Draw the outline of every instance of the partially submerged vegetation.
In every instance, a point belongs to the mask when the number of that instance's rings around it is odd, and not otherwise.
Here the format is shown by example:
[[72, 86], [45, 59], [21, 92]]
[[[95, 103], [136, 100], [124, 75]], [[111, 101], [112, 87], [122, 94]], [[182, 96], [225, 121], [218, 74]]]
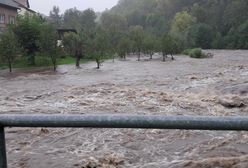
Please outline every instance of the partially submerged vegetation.
[[195, 48], [193, 49], [188, 49], [183, 51], [183, 54], [188, 55], [192, 58], [207, 58], [208, 57], [206, 53], [203, 52], [201, 48]]
[[[110, 58], [114, 60], [117, 56], [124, 59], [131, 54], [137, 56], [137, 61], [141, 61], [141, 56], [146, 55], [152, 60], [154, 53], [161, 53], [161, 60], [164, 62], [169, 55], [174, 61], [174, 54], [180, 53], [189, 48], [195, 48], [185, 53], [194, 58], [203, 58], [209, 55], [203, 53], [201, 49], [248, 49], [248, 30], [247, 13], [248, 1], [243, 0], [231, 1], [233, 0], [221, 1], [205, 0], [207, 1], [193, 0], [184, 1], [182, 0], [120, 0], [117, 5], [110, 10], [101, 13], [100, 17], [91, 9], [80, 11], [75, 8], [66, 10], [62, 15], [58, 7], [54, 7], [48, 18], [43, 18], [38, 15], [29, 15], [19, 16], [15, 24], [9, 26], [8, 30], [0, 36], [2, 45], [0, 55], [1, 58], [0, 67], [8, 66], [12, 72], [12, 65], [21, 64], [18, 60], [25, 60], [21, 66], [39, 66], [38, 59], [44, 59], [40, 61], [48, 63], [41, 65], [52, 65], [55, 72], [58, 64], [68, 62], [59, 58], [64, 55], [71, 55], [74, 60], [76, 67], [80, 67], [80, 60], [95, 60], [98, 69], [105, 59]], [[68, 32], [58, 35], [57, 28], [68, 30]], [[10, 41], [14, 41], [11, 45], [7, 45]], [[58, 39], [61, 41], [59, 44]]]

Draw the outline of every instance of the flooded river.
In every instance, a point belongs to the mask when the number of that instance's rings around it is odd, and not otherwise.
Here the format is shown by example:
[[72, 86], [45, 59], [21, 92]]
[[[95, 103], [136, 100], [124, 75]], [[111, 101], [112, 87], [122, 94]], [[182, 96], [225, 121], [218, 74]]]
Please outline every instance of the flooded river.
[[[11, 75], [6, 71], [0, 71], [0, 114], [130, 114], [190, 115], [229, 116], [248, 116], [248, 51], [211, 50], [206, 52], [214, 53], [214, 58], [204, 59], [194, 59], [184, 56], [176, 56], [174, 61], [161, 62], [161, 57], [157, 54], [152, 61], [144, 57], [141, 62], [137, 62], [135, 57], [129, 57], [126, 61], [116, 60], [116, 62], [106, 61], [100, 70], [95, 69], [95, 62], [82, 65], [81, 69], [77, 69], [72, 65], [58, 66], [58, 72], [54, 73], [49, 69], [21, 70], [15, 70]], [[203, 131], [163, 130], [102, 129], [53, 129], [39, 128], [35, 129], [25, 128], [7, 128], [6, 133], [8, 164], [10, 168], [150, 168], [218, 168], [248, 168], [248, 132]]]

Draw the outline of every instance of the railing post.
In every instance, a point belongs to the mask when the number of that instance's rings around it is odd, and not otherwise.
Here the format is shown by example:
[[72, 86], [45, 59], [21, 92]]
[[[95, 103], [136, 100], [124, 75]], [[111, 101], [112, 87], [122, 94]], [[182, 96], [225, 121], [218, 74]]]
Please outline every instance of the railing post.
[[6, 151], [5, 136], [4, 127], [0, 126], [0, 168], [7, 168], [7, 162]]

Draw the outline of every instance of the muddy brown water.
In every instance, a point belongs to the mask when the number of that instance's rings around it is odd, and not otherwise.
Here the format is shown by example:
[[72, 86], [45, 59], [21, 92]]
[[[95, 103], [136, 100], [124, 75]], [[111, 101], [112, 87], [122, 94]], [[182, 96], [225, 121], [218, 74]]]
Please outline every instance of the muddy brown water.
[[[209, 50], [214, 54], [214, 58], [208, 59], [194, 59], [184, 56], [176, 56], [174, 61], [161, 62], [161, 57], [157, 54], [154, 60], [150, 61], [145, 56], [141, 62], [137, 62], [135, 57], [128, 57], [127, 61], [118, 60], [114, 63], [110, 61], [105, 62], [100, 70], [95, 69], [95, 63], [83, 64], [81, 69], [77, 69], [72, 65], [59, 66], [57, 73], [52, 73], [50, 69], [39, 68], [33, 71], [27, 70], [15, 70], [11, 76], [5, 71], [0, 71], [0, 108], [1, 114], [118, 114], [145, 114], [178, 115], [243, 116], [248, 116], [248, 51], [240, 50], [235, 51], [227, 50]], [[165, 130], [102, 129], [48, 129], [6, 128], [6, 134], [8, 161], [9, 168], [124, 168], [128, 167], [137, 168], [176, 168], [180, 167], [191, 168], [213, 168], [248, 168], [248, 132], [242, 132]]]

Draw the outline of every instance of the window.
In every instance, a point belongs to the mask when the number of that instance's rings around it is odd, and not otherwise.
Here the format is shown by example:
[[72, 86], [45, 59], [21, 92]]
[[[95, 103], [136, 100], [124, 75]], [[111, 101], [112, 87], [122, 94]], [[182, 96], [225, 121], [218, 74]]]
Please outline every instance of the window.
[[0, 14], [0, 23], [5, 23], [5, 14]]
[[15, 17], [13, 16], [9, 16], [8, 19], [8, 23], [11, 24], [15, 23]]

